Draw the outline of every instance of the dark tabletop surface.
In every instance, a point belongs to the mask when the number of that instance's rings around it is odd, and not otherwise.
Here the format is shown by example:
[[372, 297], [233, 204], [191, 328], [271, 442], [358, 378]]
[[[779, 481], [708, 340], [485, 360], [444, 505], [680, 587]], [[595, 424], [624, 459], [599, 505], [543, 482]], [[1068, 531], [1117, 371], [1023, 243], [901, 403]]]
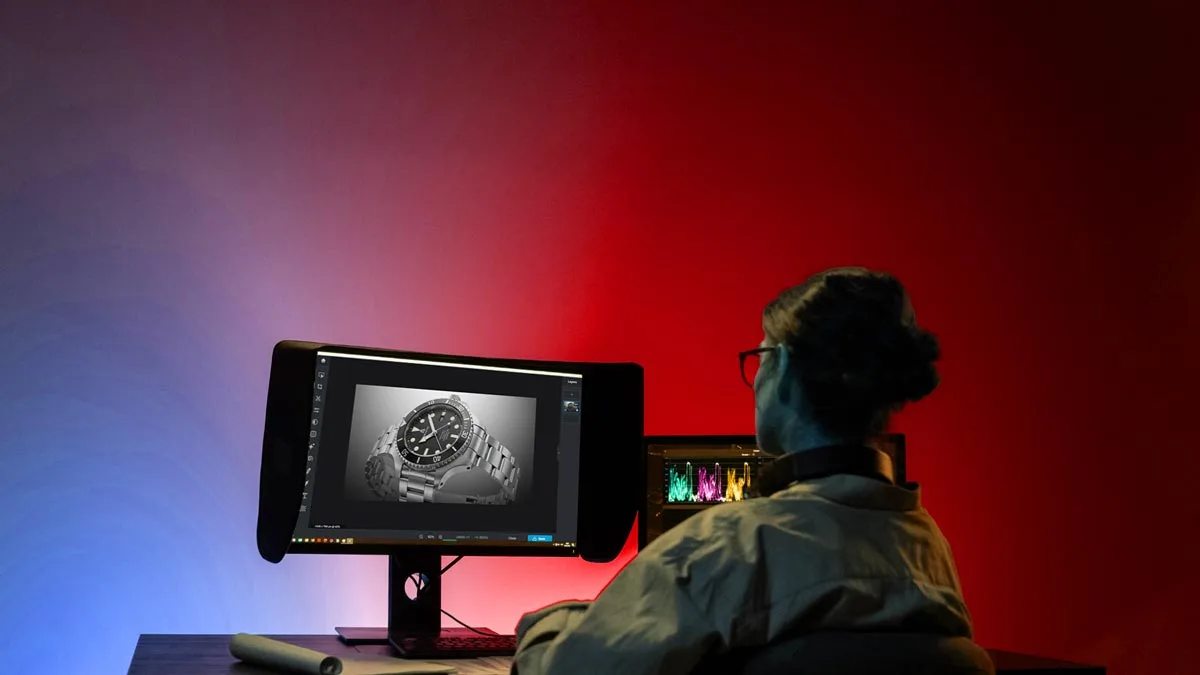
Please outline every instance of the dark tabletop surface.
[[[222, 673], [233, 673], [241, 675], [275, 675], [274, 673], [239, 663], [229, 653], [230, 635], [147, 635], [140, 635], [129, 671], [129, 675], [210, 675]], [[1070, 675], [1103, 675], [1105, 668], [1078, 664], [997, 650], [988, 650], [999, 673], [1020, 673], [1024, 675], [1049, 675], [1055, 673], [1066, 673]], [[335, 656], [386, 655], [388, 648], [383, 646], [367, 646], [351, 647], [344, 644], [334, 635], [269, 636], [269, 637]], [[508, 675], [511, 660], [505, 656], [449, 661], [458, 667], [460, 675]]]

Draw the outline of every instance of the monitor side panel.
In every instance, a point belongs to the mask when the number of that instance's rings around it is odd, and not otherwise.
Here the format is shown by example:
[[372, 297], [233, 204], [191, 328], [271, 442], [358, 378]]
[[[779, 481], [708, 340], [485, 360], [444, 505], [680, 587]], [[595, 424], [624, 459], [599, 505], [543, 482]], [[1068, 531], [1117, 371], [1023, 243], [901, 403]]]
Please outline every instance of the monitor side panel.
[[322, 345], [308, 342], [284, 341], [277, 344], [273, 350], [267, 396], [260, 474], [257, 544], [261, 557], [272, 563], [280, 562], [287, 552], [296, 526], [302, 495], [308, 431], [307, 421], [311, 398], [317, 351]]
[[579, 555], [590, 562], [610, 562], [619, 555], [632, 530], [640, 504], [644, 423], [643, 368], [635, 364], [593, 364], [584, 366], [584, 401], [579, 503]]

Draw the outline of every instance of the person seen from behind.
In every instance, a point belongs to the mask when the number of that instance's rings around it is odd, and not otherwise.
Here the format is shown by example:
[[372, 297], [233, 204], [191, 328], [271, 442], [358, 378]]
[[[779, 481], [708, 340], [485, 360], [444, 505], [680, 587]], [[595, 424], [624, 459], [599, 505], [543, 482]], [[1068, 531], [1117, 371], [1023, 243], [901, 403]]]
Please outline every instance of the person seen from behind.
[[[863, 475], [837, 474], [793, 483], [768, 496], [724, 503], [699, 512], [656, 539], [622, 570], [593, 602], [562, 602], [525, 615], [518, 623], [514, 674], [579, 673], [634, 675], [694, 673], [724, 656], [764, 647], [795, 636], [824, 631], [894, 631], [971, 638], [972, 626], [948, 542], [921, 504], [918, 489]], [[823, 272], [780, 294], [762, 312], [763, 339], [759, 346], [740, 354], [743, 380], [753, 389], [757, 438], [761, 451], [775, 456], [872, 444], [899, 410], [930, 395], [938, 385], [939, 340], [919, 325], [905, 287], [891, 274], [860, 268], [837, 268]]]

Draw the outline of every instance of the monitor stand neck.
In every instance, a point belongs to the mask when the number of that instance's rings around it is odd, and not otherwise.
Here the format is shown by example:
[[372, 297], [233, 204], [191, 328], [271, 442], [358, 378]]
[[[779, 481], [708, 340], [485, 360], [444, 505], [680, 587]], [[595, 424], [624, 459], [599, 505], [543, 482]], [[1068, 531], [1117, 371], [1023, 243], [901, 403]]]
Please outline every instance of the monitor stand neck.
[[442, 576], [441, 571], [442, 557], [437, 552], [415, 551], [388, 556], [388, 627], [340, 627], [334, 628], [341, 640], [347, 645], [390, 645], [393, 651], [397, 651], [397, 645], [407, 638], [460, 637], [495, 633], [487, 628], [442, 628], [441, 623]]
[[394, 642], [407, 637], [436, 637], [441, 631], [441, 609], [442, 591], [441, 556], [435, 553], [420, 551], [401, 555], [389, 555], [388, 614], [388, 640]]

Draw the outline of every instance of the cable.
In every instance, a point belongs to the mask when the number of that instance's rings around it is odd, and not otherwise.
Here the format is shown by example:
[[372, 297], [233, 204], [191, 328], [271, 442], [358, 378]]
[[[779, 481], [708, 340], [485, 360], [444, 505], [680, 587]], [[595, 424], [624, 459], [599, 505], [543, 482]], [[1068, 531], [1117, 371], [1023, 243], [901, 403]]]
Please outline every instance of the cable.
[[443, 609], [440, 611], [455, 622], [474, 633], [482, 636], [491, 637], [500, 637], [493, 633], [485, 633], [467, 624], [447, 611]]
[[[439, 610], [452, 620], [470, 631], [482, 636], [493, 637], [497, 636], [493, 633], [486, 633], [471, 626], [459, 619], [444, 609]], [[441, 569], [441, 574], [444, 574], [462, 560], [464, 556], [458, 556]]]

